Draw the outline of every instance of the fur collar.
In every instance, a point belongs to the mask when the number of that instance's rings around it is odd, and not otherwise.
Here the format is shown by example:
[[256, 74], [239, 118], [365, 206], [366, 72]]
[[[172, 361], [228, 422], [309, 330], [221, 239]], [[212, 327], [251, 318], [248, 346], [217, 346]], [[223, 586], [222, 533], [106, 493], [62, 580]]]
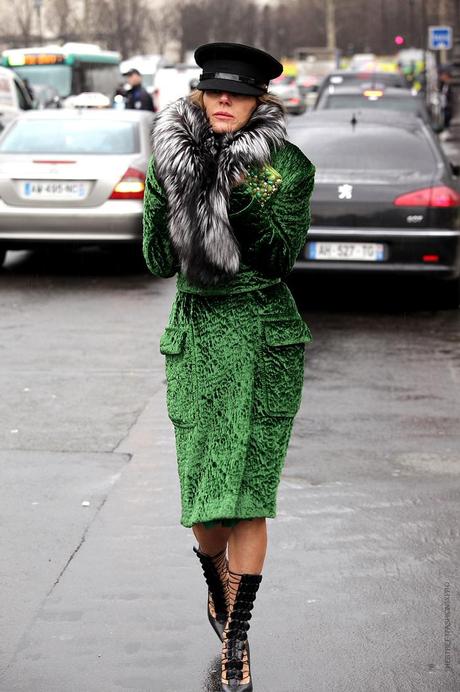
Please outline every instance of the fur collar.
[[269, 161], [273, 152], [282, 146], [286, 138], [284, 114], [276, 104], [262, 104], [257, 107], [246, 126], [234, 133], [215, 136], [202, 109], [185, 98], [181, 98], [159, 113], [155, 120], [152, 137], [156, 176], [166, 194], [168, 205], [169, 234], [181, 264], [181, 270], [190, 281], [208, 287], [236, 274], [239, 270], [240, 250], [229, 221], [228, 210], [231, 189], [252, 166], [260, 167]]

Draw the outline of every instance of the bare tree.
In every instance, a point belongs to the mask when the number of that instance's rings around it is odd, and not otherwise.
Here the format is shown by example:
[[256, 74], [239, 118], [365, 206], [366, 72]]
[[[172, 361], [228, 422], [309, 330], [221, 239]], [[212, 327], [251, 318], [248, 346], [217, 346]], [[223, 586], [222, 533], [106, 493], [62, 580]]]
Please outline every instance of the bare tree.
[[156, 49], [160, 54], [164, 54], [167, 45], [171, 40], [180, 38], [180, 5], [172, 6], [169, 2], [164, 2], [163, 4], [152, 9], [149, 13], [147, 18], [148, 30], [153, 39]]
[[266, 5], [263, 9], [260, 17], [261, 37], [261, 42], [266, 49], [279, 56], [290, 57], [296, 48], [304, 46], [319, 46], [326, 45], [326, 20], [323, 0], [284, 0], [277, 6]]
[[33, 37], [34, 13], [34, 7], [33, 0], [24, 0], [24, 2], [18, 3], [13, 3], [14, 13], [17, 25], [19, 38], [25, 46], [30, 45]]
[[262, 34], [260, 23], [262, 12], [257, 4], [251, 0], [233, 0], [233, 2], [226, 2], [216, 3], [212, 0], [193, 0], [183, 3], [179, 8], [178, 21], [180, 27], [180, 36], [184, 50], [190, 50], [203, 43], [215, 41], [229, 41], [247, 43], [257, 45]]
[[240, 28], [240, 42], [247, 44], [251, 44], [255, 41], [260, 43], [259, 28], [259, 23], [260, 9], [252, 2], [242, 2], [243, 8], [241, 13]]
[[95, 29], [93, 35], [94, 39], [104, 43], [109, 47], [120, 51], [124, 58], [135, 53], [142, 53], [146, 43], [146, 33], [151, 11], [146, 5], [145, 0], [102, 0], [93, 7], [93, 16]]
[[200, 44], [214, 40], [213, 33], [213, 24], [207, 15], [208, 11], [208, 0], [192, 0], [192, 2], [187, 2], [182, 4], [179, 9], [179, 15], [180, 37], [183, 52], [192, 50]]
[[[206, 13], [210, 20], [213, 40], [220, 41], [225, 41], [244, 42], [244, 38], [255, 45], [257, 42], [257, 25], [255, 21], [256, 12], [256, 8], [251, 0], [233, 0], [233, 2], [222, 2], [217, 6], [210, 0], [208, 0]], [[252, 25], [253, 35], [247, 34]]]
[[75, 10], [75, 3], [70, 0], [48, 0], [45, 7], [45, 16], [47, 28], [51, 31], [56, 38], [63, 41], [76, 40], [80, 40], [82, 28], [82, 23]]
[[260, 43], [262, 48], [268, 51], [271, 49], [272, 35], [272, 27], [274, 24], [273, 8], [269, 4], [265, 4], [258, 13]]

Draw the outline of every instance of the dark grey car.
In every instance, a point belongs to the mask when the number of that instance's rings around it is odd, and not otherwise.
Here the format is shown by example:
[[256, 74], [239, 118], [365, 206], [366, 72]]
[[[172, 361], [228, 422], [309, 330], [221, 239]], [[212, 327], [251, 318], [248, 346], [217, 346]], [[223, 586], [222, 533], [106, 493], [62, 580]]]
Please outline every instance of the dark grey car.
[[362, 87], [365, 85], [372, 87], [378, 86], [408, 89], [410, 86], [403, 74], [396, 72], [383, 72], [364, 70], [359, 71], [343, 70], [337, 70], [327, 75], [322, 82], [318, 90], [317, 101], [330, 86], [339, 87]]
[[288, 138], [309, 156], [317, 168], [315, 187], [312, 200], [312, 222], [306, 246], [302, 249], [295, 266], [297, 271], [405, 274], [445, 279], [444, 292], [458, 305], [460, 281], [460, 187], [456, 169], [446, 160], [435, 134], [420, 118], [408, 115], [400, 116], [393, 111], [322, 110], [291, 120]]

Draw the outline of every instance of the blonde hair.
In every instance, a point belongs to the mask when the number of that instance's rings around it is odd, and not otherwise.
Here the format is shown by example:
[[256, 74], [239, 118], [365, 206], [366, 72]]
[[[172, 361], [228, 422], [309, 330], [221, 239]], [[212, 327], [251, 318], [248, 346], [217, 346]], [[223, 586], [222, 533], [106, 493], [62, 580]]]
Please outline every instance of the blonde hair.
[[[275, 95], [270, 93], [265, 93], [257, 97], [256, 95], [257, 105], [264, 104], [272, 104], [278, 106], [286, 114], [286, 110], [283, 101]], [[205, 91], [195, 89], [187, 97], [190, 102], [200, 107], [205, 112], [204, 100], [203, 95]]]

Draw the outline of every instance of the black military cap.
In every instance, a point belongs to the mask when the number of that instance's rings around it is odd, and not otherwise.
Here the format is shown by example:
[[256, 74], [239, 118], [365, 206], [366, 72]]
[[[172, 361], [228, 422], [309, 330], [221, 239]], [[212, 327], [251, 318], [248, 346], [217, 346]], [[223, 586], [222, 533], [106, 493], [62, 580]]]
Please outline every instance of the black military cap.
[[243, 44], [233, 43], [209, 43], [198, 47], [194, 54], [196, 62], [203, 69], [197, 89], [202, 90], [216, 90], [249, 95], [261, 95], [267, 92], [269, 81], [279, 76], [283, 70], [282, 64], [266, 52]]

